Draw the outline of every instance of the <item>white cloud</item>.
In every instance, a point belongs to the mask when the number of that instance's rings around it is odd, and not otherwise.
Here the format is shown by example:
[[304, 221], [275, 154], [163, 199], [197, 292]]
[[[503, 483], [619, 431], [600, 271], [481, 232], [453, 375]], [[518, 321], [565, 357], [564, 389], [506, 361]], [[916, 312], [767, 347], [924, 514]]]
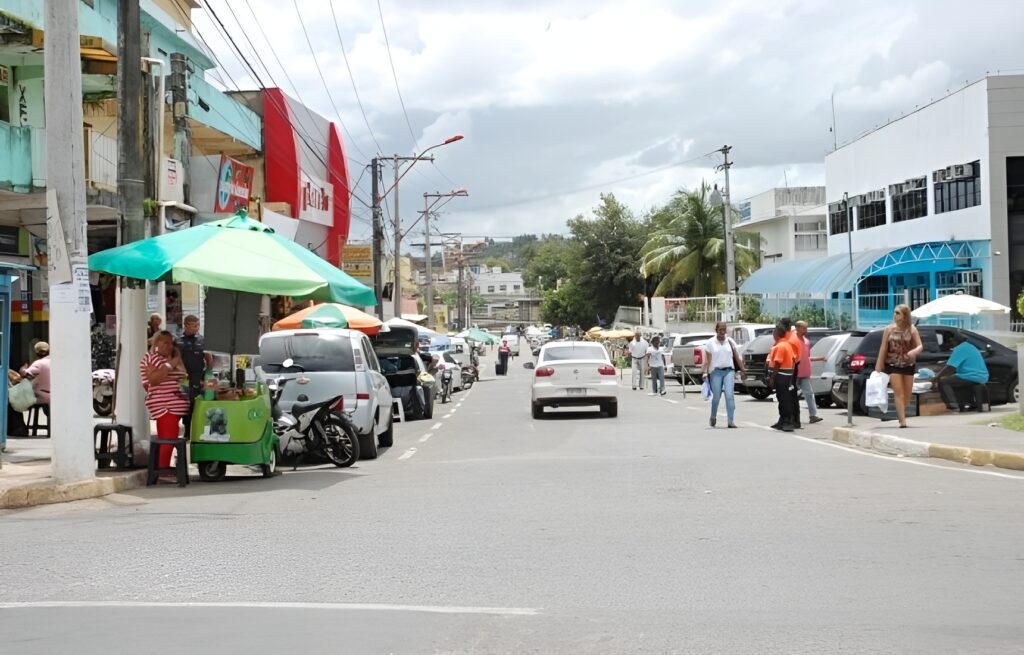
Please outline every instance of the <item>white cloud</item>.
[[[412, 128], [412, 137], [400, 107], [376, 2], [333, 2], [352, 69], [378, 149], [356, 102], [328, 2], [300, 0], [299, 5], [319, 62], [350, 136], [348, 150], [356, 166], [376, 152], [411, 154], [458, 132], [467, 139], [434, 152], [445, 179], [429, 164], [402, 180], [403, 206], [407, 207], [424, 192], [466, 186], [472, 195], [449, 205], [442, 220], [447, 228], [500, 233], [560, 230], [568, 218], [596, 206], [601, 190], [612, 192], [638, 212], [665, 201], [677, 188], [720, 179], [709, 160], [664, 170], [657, 169], [732, 144], [734, 198], [749, 196], [774, 186], [822, 183], [823, 154], [832, 146], [830, 95], [834, 93], [840, 142], [941, 94], [953, 84], [1019, 62], [1018, 29], [1024, 9], [1016, 0], [990, 0], [983, 11], [967, 11], [955, 0], [866, 0], [852, 5], [825, 0], [730, 0], [713, 4], [663, 0], [468, 1], [384, 0], [382, 6], [394, 63]], [[270, 53], [276, 51], [305, 101], [326, 117], [334, 114], [290, 1], [250, 0], [273, 44], [265, 43], [246, 7], [232, 3], [242, 25], [279, 84], [295, 95]], [[196, 11], [198, 25], [236, 80], [246, 75], [209, 20]], [[223, 0], [210, 0], [251, 60], [256, 60]], [[657, 172], [624, 182], [613, 181], [653, 170]], [[600, 190], [572, 191], [597, 184]], [[517, 204], [540, 196], [544, 201]]]

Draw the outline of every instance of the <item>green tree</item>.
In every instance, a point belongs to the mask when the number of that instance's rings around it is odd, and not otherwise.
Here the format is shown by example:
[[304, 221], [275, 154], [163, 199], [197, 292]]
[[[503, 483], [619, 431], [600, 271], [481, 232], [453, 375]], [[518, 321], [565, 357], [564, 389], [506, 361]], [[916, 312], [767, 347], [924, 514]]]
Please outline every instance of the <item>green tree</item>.
[[[691, 296], [705, 296], [726, 292], [723, 208], [712, 206], [709, 195], [711, 190], [703, 181], [698, 189], [691, 191], [681, 190], [675, 193], [667, 204], [648, 217], [647, 224], [654, 229], [640, 251], [642, 274], [646, 276], [662, 276], [653, 294], [665, 296], [677, 293], [684, 288]], [[745, 277], [756, 267], [757, 236], [734, 231], [734, 239], [739, 247], [735, 248], [736, 271], [738, 278]]]
[[636, 264], [645, 240], [644, 224], [634, 218], [629, 209], [617, 201], [613, 194], [601, 194], [601, 203], [594, 209], [592, 218], [577, 216], [567, 222], [578, 249], [578, 258], [570, 263], [569, 276], [591, 309], [590, 316], [578, 323], [596, 322], [597, 316], [610, 320], [620, 305], [636, 305], [644, 287], [644, 279]]
[[556, 288], [558, 280], [566, 278], [569, 274], [570, 268], [580, 259], [576, 242], [560, 235], [549, 235], [542, 240], [539, 245], [535, 246], [535, 252], [522, 272], [524, 283], [528, 288], [540, 288], [544, 290], [548, 290]]
[[546, 291], [540, 307], [540, 313], [543, 320], [556, 325], [587, 325], [593, 321], [593, 308], [586, 298], [585, 292], [577, 286], [573, 280], [569, 280], [561, 285], [557, 290]]
[[509, 272], [513, 270], [512, 265], [507, 258], [491, 256], [484, 259], [483, 264], [489, 267], [501, 267], [502, 272]]

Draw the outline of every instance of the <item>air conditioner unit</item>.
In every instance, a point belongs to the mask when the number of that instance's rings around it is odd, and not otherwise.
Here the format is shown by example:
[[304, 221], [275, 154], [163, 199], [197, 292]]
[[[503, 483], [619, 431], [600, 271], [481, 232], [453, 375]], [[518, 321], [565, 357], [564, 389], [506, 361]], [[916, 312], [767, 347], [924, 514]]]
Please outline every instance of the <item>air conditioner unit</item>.
[[885, 200], [885, 190], [877, 190], [871, 192], [867, 194], [869, 202], [877, 202]]
[[954, 179], [968, 178], [973, 177], [973, 164], [954, 165]]
[[937, 184], [942, 183], [945, 179], [945, 170], [935, 170], [932, 174], [932, 178], [933, 184]]
[[910, 190], [927, 189], [927, 179], [923, 177], [908, 180]]
[[888, 186], [889, 196], [895, 196], [903, 194], [905, 185], [903, 184], [894, 184]]
[[955, 178], [955, 166], [949, 166], [945, 169], [944, 176], [945, 181], [951, 180]]

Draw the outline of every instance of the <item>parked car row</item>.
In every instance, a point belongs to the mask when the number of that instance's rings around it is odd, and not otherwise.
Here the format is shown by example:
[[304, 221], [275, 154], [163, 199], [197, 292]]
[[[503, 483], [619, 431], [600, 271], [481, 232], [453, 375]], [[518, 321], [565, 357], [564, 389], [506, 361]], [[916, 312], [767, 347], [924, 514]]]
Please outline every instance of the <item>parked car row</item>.
[[419, 353], [416, 329], [402, 326], [391, 326], [389, 331], [370, 337], [357, 330], [332, 328], [286, 330], [267, 333], [261, 338], [258, 365], [266, 377], [273, 378], [287, 374], [299, 376], [283, 390], [278, 404], [287, 413], [295, 403], [311, 403], [340, 395], [357, 433], [362, 459], [375, 459], [379, 448], [393, 446], [393, 401], [400, 398], [406, 420], [432, 419], [435, 401], [439, 398], [440, 377], [427, 369], [436, 359], [437, 371], [456, 366], [455, 391], [463, 387], [460, 361], [450, 353]]

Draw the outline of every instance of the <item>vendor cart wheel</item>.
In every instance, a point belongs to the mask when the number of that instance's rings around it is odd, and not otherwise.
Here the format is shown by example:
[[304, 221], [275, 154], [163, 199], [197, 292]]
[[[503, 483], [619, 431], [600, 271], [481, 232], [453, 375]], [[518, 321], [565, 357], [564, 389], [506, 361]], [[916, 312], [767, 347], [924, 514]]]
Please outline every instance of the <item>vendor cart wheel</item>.
[[198, 468], [201, 480], [207, 482], [215, 482], [223, 480], [226, 474], [226, 463], [218, 461], [205, 461], [198, 464]]
[[278, 455], [276, 447], [271, 450], [268, 463], [261, 465], [262, 474], [264, 478], [269, 478], [275, 475]]

